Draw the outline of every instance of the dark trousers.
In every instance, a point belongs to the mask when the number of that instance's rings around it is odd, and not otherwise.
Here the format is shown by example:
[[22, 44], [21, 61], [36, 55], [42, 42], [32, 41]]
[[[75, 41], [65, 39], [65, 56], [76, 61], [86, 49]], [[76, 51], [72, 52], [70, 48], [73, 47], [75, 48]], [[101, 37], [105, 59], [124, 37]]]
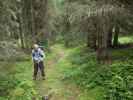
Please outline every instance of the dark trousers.
[[42, 77], [45, 77], [44, 66], [44, 64], [42, 60], [41, 62], [37, 63], [38, 62], [34, 62], [34, 77], [36, 78], [39, 68], [40, 69]]

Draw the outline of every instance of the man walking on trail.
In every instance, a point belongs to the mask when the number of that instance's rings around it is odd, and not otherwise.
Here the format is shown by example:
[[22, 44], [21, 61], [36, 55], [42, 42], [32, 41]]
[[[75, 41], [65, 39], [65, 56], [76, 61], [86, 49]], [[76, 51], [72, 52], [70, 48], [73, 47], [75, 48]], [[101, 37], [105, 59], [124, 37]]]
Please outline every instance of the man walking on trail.
[[44, 79], [45, 81], [45, 74], [44, 69], [44, 65], [43, 61], [45, 57], [44, 51], [40, 48], [39, 49], [39, 45], [35, 44], [34, 45], [34, 49], [32, 51], [32, 57], [34, 65], [34, 71], [33, 80], [36, 80], [38, 71], [40, 69], [43, 81]]

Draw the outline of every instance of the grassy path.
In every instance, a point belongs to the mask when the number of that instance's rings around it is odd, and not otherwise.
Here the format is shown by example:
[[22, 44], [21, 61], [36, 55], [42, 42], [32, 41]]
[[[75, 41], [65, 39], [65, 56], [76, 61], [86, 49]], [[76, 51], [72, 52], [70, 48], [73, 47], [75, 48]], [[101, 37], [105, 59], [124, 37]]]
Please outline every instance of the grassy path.
[[49, 54], [46, 62], [46, 80], [44, 81], [41, 80], [35, 81], [36, 85], [36, 89], [39, 93], [41, 95], [46, 95], [50, 93], [52, 94], [52, 96], [51, 100], [78, 100], [78, 95], [80, 94], [79, 89], [78, 89], [72, 85], [65, 83], [62, 81], [63, 75], [63, 70], [66, 69], [65, 66], [59, 66], [63, 64], [61, 63], [64, 63], [64, 61], [68, 53], [68, 51], [63, 49], [63, 47], [57, 45], [51, 48], [51, 49], [53, 53]]
[[17, 78], [23, 82], [30, 85], [31, 84], [33, 84], [33, 88], [34, 88], [37, 94], [37, 95], [42, 96], [48, 95], [50, 93], [52, 94], [52, 98], [49, 100], [94, 100], [92, 99], [81, 99], [78, 97], [84, 97], [81, 92], [79, 88], [74, 85], [67, 82], [63, 80], [64, 78], [64, 71], [65, 71], [69, 68], [71, 68], [71, 64], [70, 63], [66, 58], [69, 54], [70, 50], [63, 48], [64, 47], [60, 45], [56, 45], [51, 47], [51, 53], [48, 53], [46, 58], [47, 58], [45, 62], [45, 68], [46, 76], [46, 80], [41, 80], [40, 75], [39, 76], [37, 80], [35, 81], [32, 80], [32, 74], [33, 68], [32, 61], [28, 62], [30, 61], [23, 62], [19, 62], [15, 65], [20, 68], [18, 68], [20, 72], [19, 71], [17, 75], [16, 73], [16, 78]]
[[[37, 97], [40, 96], [44, 96], [50, 94], [48, 93], [52, 93], [52, 98], [49, 100], [103, 100], [104, 91], [103, 87], [96, 87], [87, 91], [84, 90], [84, 92], [81, 90], [76, 86], [69, 82], [63, 80], [64, 78], [64, 74], [67, 74], [63, 72], [65, 72], [72, 67], [70, 62], [71, 61], [67, 59], [67, 56], [72, 54], [73, 50], [75, 53], [76, 51], [72, 49], [67, 49], [65, 48], [61, 45], [56, 45], [51, 47], [51, 53], [48, 53], [45, 62], [46, 68], [45, 66], [46, 76], [46, 80], [41, 80], [39, 75], [39, 79], [35, 81], [32, 80], [32, 72], [33, 68], [32, 61], [28, 61], [18, 62], [16, 64], [17, 69], [18, 69], [15, 76], [21, 82], [18, 82], [24, 84], [25, 90], [29, 92], [31, 92], [31, 89], [35, 90], [36, 93], [35, 93]], [[112, 55], [113, 59], [117, 59], [121, 60], [118, 62], [120, 62], [126, 59], [128, 60], [129, 58], [132, 59], [132, 53], [132, 49], [127, 49], [123, 50], [124, 49], [117, 51], [113, 51]], [[23, 98], [22, 97], [24, 93], [22, 92], [28, 93], [24, 91], [21, 89], [16, 87], [16, 92], [12, 92], [14, 96], [15, 93], [21, 98]], [[24, 99], [18, 99], [11, 99], [14, 100], [22, 100]], [[28, 99], [26, 100], [30, 100], [32, 99]], [[40, 100], [42, 99], [38, 99], [36, 100]], [[24, 96], [26, 97], [25, 94]], [[129, 53], [130, 51], [131, 53]], [[31, 86], [32, 85], [34, 86]], [[32, 88], [29, 88], [30, 87]], [[30, 96], [31, 98], [31, 95]]]

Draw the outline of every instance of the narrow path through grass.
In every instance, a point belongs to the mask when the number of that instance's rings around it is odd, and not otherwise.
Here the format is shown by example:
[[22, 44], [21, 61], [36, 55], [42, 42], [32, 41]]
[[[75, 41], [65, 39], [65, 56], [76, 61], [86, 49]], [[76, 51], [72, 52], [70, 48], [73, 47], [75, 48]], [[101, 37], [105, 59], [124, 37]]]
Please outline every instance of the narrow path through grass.
[[52, 99], [50, 100], [78, 100], [78, 95], [80, 94], [79, 89], [72, 85], [64, 83], [62, 80], [63, 78], [63, 73], [62, 71], [67, 68], [64, 68], [67, 66], [63, 65], [65, 66], [60, 66], [60, 64], [64, 61], [66, 56], [67, 56], [68, 52], [67, 50], [64, 50], [62, 46], [56, 45], [51, 48], [52, 52], [48, 57], [46, 63], [46, 80], [44, 81], [38, 81], [34, 82], [36, 83], [36, 88], [38, 91], [40, 95], [50, 94], [48, 93], [51, 92], [52, 94]]
[[17, 78], [18, 78], [24, 81], [27, 81], [27, 83], [34, 84], [34, 88], [37, 94], [37, 95], [42, 96], [48, 95], [50, 93], [52, 94], [52, 98], [49, 100], [98, 100], [95, 94], [94, 95], [95, 89], [89, 92], [89, 95], [88, 92], [85, 93], [78, 88], [79, 87], [74, 85], [76, 84], [73, 84], [67, 81], [64, 81], [64, 72], [70, 68], [72, 67], [70, 62], [67, 58], [68, 54], [69, 55], [71, 51], [72, 50], [64, 48], [62, 45], [56, 45], [51, 47], [51, 53], [48, 53], [45, 62], [45, 68], [46, 76], [46, 80], [42, 80], [40, 76], [40, 74], [37, 80], [35, 81], [32, 80], [32, 72], [33, 68], [32, 61], [28, 62], [29, 61], [23, 62], [21, 62], [17, 63], [17, 66], [20, 67], [21, 71], [18, 75], [17, 73]]
[[[11, 93], [16, 99], [10, 99], [12, 100], [26, 100], [21, 97], [29, 97], [29, 99], [25, 99], [27, 100], [31, 100], [32, 95], [28, 92], [36, 92], [32, 94], [36, 94], [34, 96], [38, 97], [47, 95], [50, 93], [52, 93], [52, 98], [49, 100], [103, 100], [104, 92], [104, 87], [97, 86], [97, 87], [89, 89], [90, 90], [85, 91], [82, 90], [77, 86], [69, 81], [65, 80], [64, 82], [64, 76], [66, 76], [66, 75], [65, 71], [66, 72], [68, 73], [67, 75], [69, 75], [69, 74], [70, 69], [72, 73], [73, 70], [71, 70], [73, 65], [72, 64], [71, 59], [67, 59], [71, 57], [70, 55], [74, 53], [72, 52], [77, 52], [77, 49], [73, 48], [69, 49], [64, 48], [62, 45], [58, 44], [55, 45], [51, 47], [51, 52], [46, 54], [48, 55], [47, 56], [45, 62], [46, 80], [41, 80], [40, 76], [39, 75], [39, 79], [35, 81], [32, 80], [32, 77], [33, 65], [31, 60], [29, 61], [16, 62], [16, 65], [12, 65], [15, 70], [15, 73], [13, 77], [15, 77], [18, 82], [18, 86], [15, 87]], [[112, 58], [116, 61], [112, 62], [115, 64], [112, 67], [117, 71], [114, 73], [117, 73], [118, 69], [119, 69], [123, 70], [122, 66], [127, 66], [132, 65], [132, 61], [133, 55], [131, 55], [132, 53], [132, 48], [127, 48], [123, 49], [117, 49], [117, 51], [113, 49], [112, 52]], [[83, 67], [79, 64], [74, 67]], [[82, 60], [81, 59], [81, 57], [79, 57], [78, 61]], [[75, 56], [73, 56], [74, 58], [75, 60]], [[40, 100], [42, 99], [38, 99], [36, 100]], [[90, 64], [89, 67], [91, 67], [91, 66]], [[10, 64], [9, 62], [8, 66]], [[92, 67], [96, 67], [94, 66], [92, 66]], [[29, 93], [29, 95], [26, 94]], [[7, 69], [10, 70], [12, 69]], [[76, 81], [75, 79], [74, 82]]]
[[19, 72], [16, 76], [19, 80], [24, 81], [25, 81], [30, 84], [34, 84], [35, 89], [37, 94], [40, 96], [44, 96], [50, 93], [52, 93], [52, 98], [49, 100], [79, 100], [79, 98], [80, 94], [81, 94], [79, 89], [74, 85], [69, 83], [70, 82], [65, 82], [63, 81], [64, 73], [63, 73], [67, 68], [71, 67], [68, 62], [66, 64], [66, 58], [69, 53], [69, 50], [67, 50], [60, 45], [56, 45], [51, 47], [51, 53], [48, 53], [45, 62], [45, 68], [46, 76], [46, 80], [41, 80], [40, 74], [37, 80], [35, 81], [32, 80], [32, 74], [33, 68], [32, 61], [20, 62], [17, 63], [16, 66], [19, 67], [20, 74]]

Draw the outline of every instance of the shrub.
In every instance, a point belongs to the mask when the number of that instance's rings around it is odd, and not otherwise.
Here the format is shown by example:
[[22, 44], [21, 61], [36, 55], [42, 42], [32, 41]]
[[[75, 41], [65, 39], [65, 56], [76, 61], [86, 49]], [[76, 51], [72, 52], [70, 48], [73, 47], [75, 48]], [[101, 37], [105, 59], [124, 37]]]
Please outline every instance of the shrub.
[[[93, 52], [88, 52], [82, 51], [79, 49], [74, 49], [72, 53], [68, 58], [72, 65], [72, 68], [67, 71], [65, 75], [66, 79], [70, 79], [79, 86], [85, 89], [87, 89], [89, 90], [96, 87], [103, 87], [105, 90], [104, 100], [132, 100], [133, 98], [133, 91], [132, 93], [133, 87], [133, 63], [131, 57], [133, 55], [128, 56], [129, 54], [127, 56], [127, 61], [123, 61], [123, 59], [119, 59], [118, 61], [113, 62], [113, 64], [111, 65], [105, 65], [97, 64], [96, 62], [95, 53]], [[121, 57], [123, 53], [122, 52], [124, 51], [121, 51], [121, 54], [118, 50], [118, 54], [120, 54], [115, 56]], [[125, 51], [126, 53], [127, 54], [128, 51]], [[127, 55], [124, 55], [125, 58], [126, 56]], [[117, 54], [117, 52], [114, 53]]]

